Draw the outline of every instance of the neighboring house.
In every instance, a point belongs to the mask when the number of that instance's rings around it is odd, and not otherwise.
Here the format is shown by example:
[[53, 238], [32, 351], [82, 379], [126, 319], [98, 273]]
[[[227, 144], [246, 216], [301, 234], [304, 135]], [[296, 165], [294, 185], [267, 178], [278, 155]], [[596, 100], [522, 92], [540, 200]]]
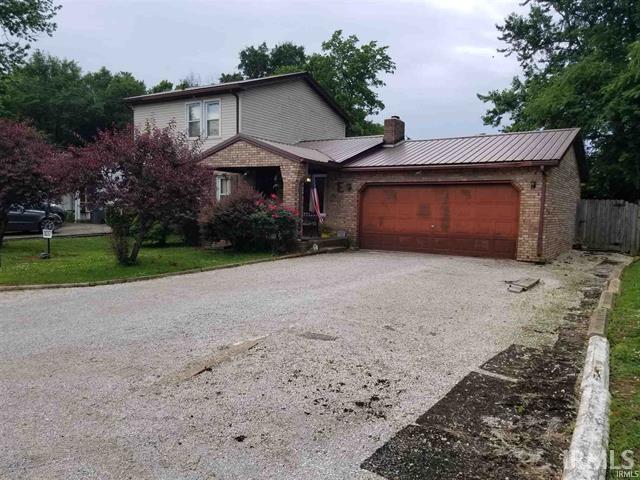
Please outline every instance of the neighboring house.
[[[423, 140], [406, 140], [404, 121], [395, 116], [385, 120], [384, 136], [345, 137], [346, 115], [308, 74], [298, 73], [130, 98], [136, 125], [143, 126], [148, 122], [164, 127], [173, 121], [181, 129], [204, 141], [203, 162], [214, 169], [217, 196], [227, 195], [233, 187], [231, 179], [238, 174], [264, 194], [278, 194], [285, 204], [297, 208], [304, 219], [321, 215], [327, 228], [346, 236], [362, 248], [398, 250], [508, 258], [526, 261], [544, 261], [572, 248], [576, 207], [580, 196], [580, 180], [585, 176], [583, 143], [578, 129], [568, 129]], [[316, 185], [320, 199], [320, 212], [315, 212], [311, 198], [311, 185]]]

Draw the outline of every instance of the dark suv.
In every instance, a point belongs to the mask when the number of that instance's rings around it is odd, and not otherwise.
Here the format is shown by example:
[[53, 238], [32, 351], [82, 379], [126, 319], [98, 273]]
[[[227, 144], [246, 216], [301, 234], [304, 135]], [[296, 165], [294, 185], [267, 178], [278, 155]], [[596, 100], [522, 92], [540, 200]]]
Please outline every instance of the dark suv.
[[52, 230], [56, 230], [63, 222], [59, 215], [51, 212], [48, 216], [44, 210], [34, 209], [13, 205], [9, 212], [8, 220], [6, 232], [25, 232], [40, 231], [44, 229]]

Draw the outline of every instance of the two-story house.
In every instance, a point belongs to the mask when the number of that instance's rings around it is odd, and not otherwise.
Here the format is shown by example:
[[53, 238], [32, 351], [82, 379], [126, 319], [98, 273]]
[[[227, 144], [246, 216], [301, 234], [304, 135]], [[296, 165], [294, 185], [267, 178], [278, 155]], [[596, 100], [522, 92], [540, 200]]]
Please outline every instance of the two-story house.
[[137, 128], [151, 124], [162, 128], [173, 122], [177, 128], [203, 143], [202, 163], [211, 167], [217, 195], [229, 195], [233, 176], [238, 174], [263, 194], [277, 194], [284, 203], [299, 210], [303, 219], [320, 218], [328, 228], [345, 235], [362, 248], [401, 250], [511, 258], [528, 261], [543, 261], [571, 248], [577, 202], [580, 195], [580, 180], [584, 173], [584, 149], [578, 128], [425, 140], [406, 140], [404, 122], [397, 117], [385, 119], [384, 136], [345, 137], [348, 116], [324, 89], [307, 73], [295, 73], [128, 98]]

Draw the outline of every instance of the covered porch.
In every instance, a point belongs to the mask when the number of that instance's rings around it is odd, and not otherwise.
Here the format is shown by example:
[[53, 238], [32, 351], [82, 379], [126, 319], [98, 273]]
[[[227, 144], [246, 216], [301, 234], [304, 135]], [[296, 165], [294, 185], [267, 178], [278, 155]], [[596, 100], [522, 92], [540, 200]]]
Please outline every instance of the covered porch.
[[[215, 147], [203, 155], [203, 163], [214, 170], [216, 195], [218, 199], [230, 194], [243, 182], [262, 194], [266, 197], [275, 195], [282, 200], [283, 204], [299, 212], [301, 222], [300, 235], [301, 239], [321, 238], [326, 219], [327, 187], [329, 173], [334, 169], [332, 165], [307, 158], [298, 154], [297, 150], [309, 150], [286, 145], [258, 140], [251, 137], [239, 136]], [[282, 148], [296, 149], [292, 152]]]
[[300, 235], [301, 239], [321, 238], [326, 218], [326, 214], [328, 171], [310, 166], [302, 177], [289, 178], [283, 175], [279, 166], [266, 166], [264, 167], [228, 167], [215, 169], [215, 184], [216, 196], [218, 200], [230, 195], [239, 187], [240, 183], [244, 183], [263, 195], [265, 198], [274, 195], [280, 199], [285, 205], [296, 209], [300, 215], [301, 224]]

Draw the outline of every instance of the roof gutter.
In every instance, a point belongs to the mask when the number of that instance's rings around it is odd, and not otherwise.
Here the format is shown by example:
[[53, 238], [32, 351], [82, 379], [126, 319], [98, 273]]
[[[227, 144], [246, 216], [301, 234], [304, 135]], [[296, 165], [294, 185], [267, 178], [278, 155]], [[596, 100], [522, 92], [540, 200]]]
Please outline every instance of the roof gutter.
[[445, 170], [465, 168], [474, 169], [486, 169], [539, 167], [550, 166], [557, 166], [560, 160], [541, 160], [539, 161], [503, 162], [466, 164], [460, 163], [456, 164], [428, 165], [410, 165], [388, 166], [344, 167], [340, 170], [352, 172], [389, 171], [407, 171], [430, 170]]

